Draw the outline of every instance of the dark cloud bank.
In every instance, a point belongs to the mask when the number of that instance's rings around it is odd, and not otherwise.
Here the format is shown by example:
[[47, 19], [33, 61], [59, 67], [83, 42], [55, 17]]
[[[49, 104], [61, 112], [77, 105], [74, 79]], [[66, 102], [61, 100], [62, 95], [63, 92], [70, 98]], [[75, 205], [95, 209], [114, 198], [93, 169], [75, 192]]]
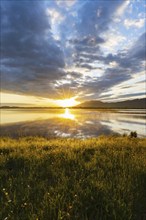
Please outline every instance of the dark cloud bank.
[[25, 2], [18, 2], [2, 2], [2, 38], [1, 36], [2, 44], [2, 62], [1, 66], [2, 74], [2, 89], [5, 91], [9, 91], [27, 94], [42, 96], [53, 96], [56, 92], [53, 85], [56, 79], [60, 79], [65, 76], [64, 67], [65, 66], [63, 53], [61, 49], [57, 43], [52, 36], [51, 29], [49, 21], [49, 17], [45, 14], [46, 5], [41, 2], [37, 1]]

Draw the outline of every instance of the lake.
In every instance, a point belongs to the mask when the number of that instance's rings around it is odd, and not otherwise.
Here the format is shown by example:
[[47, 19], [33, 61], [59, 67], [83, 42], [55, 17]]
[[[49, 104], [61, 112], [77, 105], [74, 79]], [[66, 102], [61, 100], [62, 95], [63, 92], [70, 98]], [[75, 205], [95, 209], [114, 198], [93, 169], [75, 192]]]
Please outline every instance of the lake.
[[108, 135], [117, 133], [122, 134], [128, 134], [132, 131], [136, 131], [139, 137], [146, 137], [146, 111], [143, 109], [124, 109], [116, 110], [78, 109], [1, 109], [1, 135], [8, 135], [13, 137], [22, 136], [33, 136], [56, 137], [66, 137], [83, 138], [96, 137], [100, 135]]

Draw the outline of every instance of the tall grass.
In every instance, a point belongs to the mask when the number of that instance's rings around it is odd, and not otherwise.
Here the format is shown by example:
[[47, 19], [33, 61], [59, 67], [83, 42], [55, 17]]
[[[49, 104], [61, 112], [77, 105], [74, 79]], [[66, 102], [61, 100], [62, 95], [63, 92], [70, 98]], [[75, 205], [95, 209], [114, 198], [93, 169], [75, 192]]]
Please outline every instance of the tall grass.
[[146, 139], [142, 139], [125, 137], [102, 137], [95, 139], [80, 140], [74, 139], [47, 139], [34, 137], [17, 139], [1, 138], [0, 157], [0, 212], [0, 219], [7, 220], [65, 220], [69, 219], [74, 220], [143, 220], [146, 210]]

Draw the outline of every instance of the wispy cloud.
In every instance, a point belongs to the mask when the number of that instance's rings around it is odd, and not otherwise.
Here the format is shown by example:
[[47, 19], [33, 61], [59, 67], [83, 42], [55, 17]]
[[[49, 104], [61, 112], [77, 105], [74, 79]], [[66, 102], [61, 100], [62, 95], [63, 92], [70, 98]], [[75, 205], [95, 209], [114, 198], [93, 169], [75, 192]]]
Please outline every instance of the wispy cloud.
[[125, 27], [129, 29], [130, 27], [141, 28], [144, 26], [145, 20], [144, 18], [139, 18], [141, 19], [134, 19], [136, 20], [129, 19], [125, 19], [124, 22]]

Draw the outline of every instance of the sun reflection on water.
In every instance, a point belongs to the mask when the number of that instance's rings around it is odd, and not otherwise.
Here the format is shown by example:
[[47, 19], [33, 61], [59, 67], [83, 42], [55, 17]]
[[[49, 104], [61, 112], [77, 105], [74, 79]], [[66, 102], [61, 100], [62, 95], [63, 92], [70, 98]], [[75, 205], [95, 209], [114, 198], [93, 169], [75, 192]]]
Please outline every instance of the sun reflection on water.
[[66, 108], [64, 114], [61, 114], [61, 117], [67, 119], [75, 120], [75, 115], [72, 114], [68, 108]]

